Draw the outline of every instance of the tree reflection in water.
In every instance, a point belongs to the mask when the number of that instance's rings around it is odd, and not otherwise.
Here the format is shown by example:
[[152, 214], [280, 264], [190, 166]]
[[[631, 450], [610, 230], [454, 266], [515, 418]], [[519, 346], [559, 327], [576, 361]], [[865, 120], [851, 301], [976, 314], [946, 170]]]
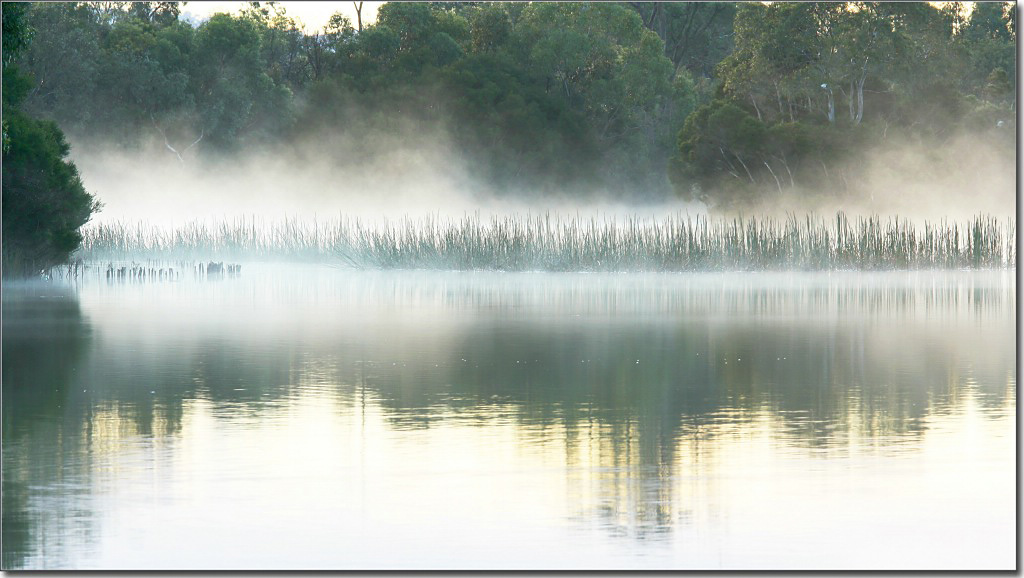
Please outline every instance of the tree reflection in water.
[[[967, 276], [853, 282], [782, 276], [761, 283], [757, 276], [681, 281], [676, 277], [510, 276], [496, 280], [483, 276], [369, 273], [255, 287], [200, 286], [156, 299], [122, 288], [117, 295], [52, 286], [4, 292], [4, 567], [65, 565], [52, 557], [62, 536], [96, 532], [88, 523], [91, 485], [130, 474], [150, 477], [155, 488], [170, 474], [197, 402], [222, 424], [286, 423], [296, 404], [310, 399], [332, 405], [339, 418], [366, 432], [368, 412], [394, 433], [452, 427], [493, 428], [513, 425], [518, 446], [561, 456], [570, 523], [637, 540], [664, 541], [682, 524], [701, 524], [712, 515], [720, 463], [742, 446], [837, 460], [868, 449], [882, 455], [915, 450], [935, 418], [977, 406], [983, 419], [1011, 415], [1014, 402], [1014, 291], [1012, 282]], [[125, 466], [122, 455], [139, 456]]]

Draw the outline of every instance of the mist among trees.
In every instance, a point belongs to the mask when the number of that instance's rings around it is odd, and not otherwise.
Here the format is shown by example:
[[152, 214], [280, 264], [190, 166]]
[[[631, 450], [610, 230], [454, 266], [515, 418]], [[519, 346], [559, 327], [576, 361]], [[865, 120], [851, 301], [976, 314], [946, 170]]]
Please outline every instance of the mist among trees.
[[[878, 190], [879, 157], [886, 159], [885, 169], [913, 178], [936, 167], [966, 175], [979, 154], [998, 166], [1015, 167], [1015, 8], [1007, 3], [776, 3], [387, 3], [371, 25], [336, 14], [322, 30], [307, 30], [287, 14], [287, 3], [254, 2], [236, 14], [217, 14], [197, 24], [183, 19], [175, 2], [82, 2], [25, 4], [21, 23], [32, 41], [8, 47], [8, 4], [4, 4], [4, 241], [21, 229], [8, 225], [8, 214], [20, 210], [7, 191], [33, 186], [15, 170], [21, 122], [53, 120], [53, 155], [64, 156], [62, 130], [70, 141], [127, 150], [158, 146], [169, 163], [215, 165], [255, 150], [287, 150], [340, 133], [367, 144], [344, 151], [352, 163], [375, 156], [383, 145], [373, 135], [443, 136], [446, 152], [471, 169], [471, 177], [499, 196], [603, 193], [624, 202], [678, 198], [703, 202], [712, 212], [756, 211], [758, 207], [840, 202], [844, 199], [902, 194], [897, 188]], [[22, 75], [9, 82], [8, 62]], [[46, 194], [37, 186], [23, 196]]]

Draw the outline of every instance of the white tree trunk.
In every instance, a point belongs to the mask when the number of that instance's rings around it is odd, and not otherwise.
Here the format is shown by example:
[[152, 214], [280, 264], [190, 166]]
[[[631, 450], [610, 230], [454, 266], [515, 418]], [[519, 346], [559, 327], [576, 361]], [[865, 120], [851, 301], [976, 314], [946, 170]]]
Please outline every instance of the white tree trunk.
[[165, 142], [165, 147], [170, 151], [175, 154], [182, 166], [184, 166], [184, 162], [182, 154], [186, 152], [195, 146], [201, 141], [205, 134], [205, 129], [203, 128], [199, 137], [187, 147], [180, 152], [173, 147], [168, 140], [165, 131], [156, 123], [155, 118], [151, 112], [150, 116], [154, 126], [161, 134]]
[[831, 125], [835, 123], [835, 105], [833, 92], [831, 88], [824, 85], [828, 95], [828, 104], [827, 117]]
[[866, 70], [857, 81], [856, 91], [857, 109], [856, 113], [855, 124], [859, 124], [863, 118], [864, 106], [864, 85], [866, 78]]
[[852, 79], [850, 82], [850, 90], [848, 96], [848, 104], [850, 120], [856, 122], [855, 95], [855, 84]]
[[763, 161], [764, 164], [768, 169], [776, 181], [780, 196], [783, 192], [781, 184], [777, 176], [767, 161]]
[[868, 70], [869, 57], [865, 57], [860, 76], [856, 80], [856, 115], [854, 121], [855, 124], [859, 124], [863, 118], [864, 106], [864, 99], [863, 92]]
[[743, 167], [749, 178], [752, 183], [756, 184], [756, 182], [749, 170], [749, 169], [741, 157], [737, 153], [733, 152], [734, 155], [740, 163], [742, 167]]
[[780, 116], [781, 117], [785, 115], [785, 112], [778, 82], [773, 80], [774, 87], [775, 87]]

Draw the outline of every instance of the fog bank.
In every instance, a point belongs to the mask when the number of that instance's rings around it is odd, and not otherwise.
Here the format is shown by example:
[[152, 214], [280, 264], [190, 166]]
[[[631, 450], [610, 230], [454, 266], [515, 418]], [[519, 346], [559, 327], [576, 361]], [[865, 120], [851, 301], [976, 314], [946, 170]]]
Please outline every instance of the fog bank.
[[[653, 219], [670, 214], [707, 214], [704, 204], [672, 198], [653, 201], [640, 190], [633, 196], [579, 188], [568, 182], [560, 193], [498, 189], [477, 177], [473, 161], [457, 151], [445, 130], [428, 130], [418, 123], [392, 118], [386, 130], [312, 133], [285, 147], [254, 147], [215, 157], [198, 145], [178, 156], [167, 148], [163, 139], [154, 138], [132, 151], [95, 142], [72, 142], [72, 155], [87, 189], [104, 204], [91, 223], [142, 222], [161, 228], [173, 228], [195, 221], [214, 223], [246, 217], [277, 222], [285, 218], [332, 219], [343, 216], [370, 220], [431, 215], [444, 218], [515, 213], [553, 213], [599, 217], [630, 216]], [[938, 143], [884, 141], [855, 163], [839, 169], [849, 185], [846, 191], [815, 191], [792, 186], [765, 193], [758, 203], [729, 213], [712, 210], [712, 216], [759, 215], [784, 218], [789, 214], [832, 214], [897, 216], [914, 221], [963, 220], [984, 213], [1003, 219], [1016, 215], [1016, 165], [1004, 139], [994, 141], [965, 133]]]
[[183, 162], [156, 139], [135, 150], [84, 142], [73, 143], [71, 155], [86, 187], [104, 204], [102, 210], [92, 218], [92, 223], [145, 222], [162, 228], [178, 226], [192, 221], [215, 222], [243, 217], [276, 220], [286, 217], [304, 219], [350, 216], [368, 220], [425, 215], [453, 218], [476, 214], [486, 217], [493, 214], [553, 212], [588, 215], [623, 214], [653, 217], [670, 213], [705, 214], [704, 204], [675, 199], [640, 202], [598, 190], [580, 190], [570, 184], [558, 195], [526, 190], [499, 190], [474, 176], [473, 163], [455, 154], [445, 133], [425, 134], [409, 131], [352, 137], [342, 134], [308, 138], [288, 149], [248, 149], [226, 158], [203, 158], [201, 144], [183, 155]]

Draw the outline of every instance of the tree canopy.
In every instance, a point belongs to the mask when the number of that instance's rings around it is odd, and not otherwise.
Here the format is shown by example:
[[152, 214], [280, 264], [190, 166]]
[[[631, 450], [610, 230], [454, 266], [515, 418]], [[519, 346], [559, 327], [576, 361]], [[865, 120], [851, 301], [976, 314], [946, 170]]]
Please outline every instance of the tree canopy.
[[75, 166], [66, 159], [70, 149], [56, 122], [33, 118], [22, 111], [21, 106], [33, 83], [31, 76], [22, 73], [14, 63], [32, 42], [34, 32], [26, 20], [27, 4], [3, 3], [2, 8], [3, 32], [3, 87], [2, 262], [2, 276], [7, 277], [32, 275], [66, 261], [81, 242], [80, 228], [98, 207], [92, 196], [84, 189]]
[[974, 133], [1003, 144], [1002, 153], [1014, 154], [1015, 81], [1005, 67], [1014, 60], [1015, 41], [1012, 6], [996, 3], [977, 3], [970, 15], [962, 3], [947, 3], [939, 8], [925, 3], [850, 2], [846, 3], [746, 3], [737, 8], [734, 26], [734, 50], [717, 65], [718, 93], [690, 116], [679, 135], [678, 150], [671, 171], [679, 192], [715, 206], [740, 206], [796, 191], [804, 198], [814, 195], [839, 197], [857, 186], [868, 155], [882, 143], [918, 142], [940, 152], [957, 135]]
[[386, 3], [373, 24], [354, 24], [340, 12], [321, 30], [308, 30], [287, 14], [287, 3], [256, 2], [235, 14], [217, 14], [201, 22], [185, 21], [176, 2], [32, 3], [21, 17], [36, 33], [32, 43], [4, 33], [4, 56], [32, 75], [22, 97], [27, 113], [54, 121], [73, 139], [101, 139], [130, 149], [150, 140], [162, 144], [172, 162], [201, 162], [259, 147], [287, 147], [315, 135], [371, 133], [413, 127], [420, 135], [444, 134], [448, 145], [492, 190], [510, 192], [603, 191], [627, 200], [681, 195], [720, 209], [737, 208], [785, 193], [841, 195], [857, 186], [858, 172], [873, 147], [882, 142], [944, 142], [967, 130], [1013, 145], [1016, 73], [1014, 7], [1006, 3], [945, 4], [865, 2], [753, 3], [546, 3], [478, 2]]

